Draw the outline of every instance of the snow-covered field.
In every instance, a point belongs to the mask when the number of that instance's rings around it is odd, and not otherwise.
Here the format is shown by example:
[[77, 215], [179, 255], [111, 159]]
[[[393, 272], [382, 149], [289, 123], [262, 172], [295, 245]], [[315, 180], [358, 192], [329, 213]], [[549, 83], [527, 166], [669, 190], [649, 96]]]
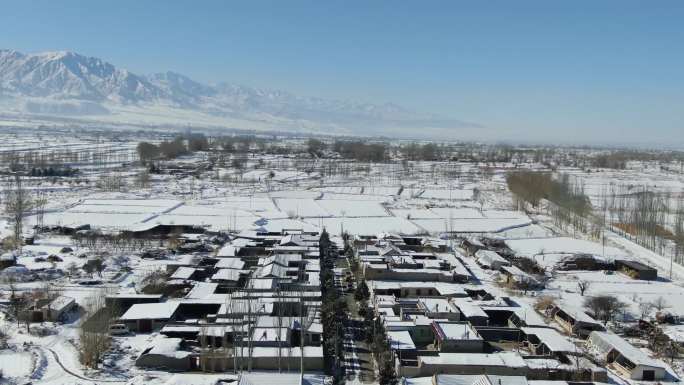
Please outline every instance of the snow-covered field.
[[[159, 260], [141, 258], [142, 249], [162, 247], [162, 241], [100, 244], [71, 235], [94, 230], [110, 236], [145, 233], [164, 226], [200, 229], [213, 234], [242, 234], [246, 240], [251, 234], [298, 229], [317, 233], [324, 229], [337, 238], [344, 232], [354, 236], [420, 236], [437, 243], [448, 238], [453, 246], [461, 239], [484, 236], [503, 241], [517, 257], [528, 257], [545, 271], [545, 288], [533, 294], [503, 289], [497, 284], [498, 272], [481, 268], [471, 257], [464, 257], [462, 271], [471, 272], [478, 282], [463, 285], [532, 305], [539, 296], [552, 296], [556, 302], [582, 308], [586, 297], [610, 294], [626, 305], [621, 322], [634, 322], [642, 312], [639, 304], [664, 298], [667, 312], [684, 318], [684, 267], [613, 232], [605, 231], [601, 241], [587, 235], [557, 228], [545, 213], [515, 211], [504, 174], [514, 166], [510, 163], [476, 164], [472, 162], [412, 162], [408, 171], [397, 172], [399, 163], [358, 163], [358, 170], [335, 173], [326, 172], [325, 159], [286, 155], [251, 153], [240, 168], [229, 165], [238, 156], [230, 153], [224, 161], [204, 168], [213, 154], [199, 152], [161, 163], [167, 172], [152, 174], [144, 185], [138, 181], [145, 169], [136, 162], [135, 146], [140, 139], [158, 143], [164, 136], [108, 138], [83, 133], [58, 135], [56, 140], [43, 133], [14, 134], [0, 146], [0, 153], [12, 151], [54, 153], [64, 150], [84, 153], [64, 163], [82, 171], [75, 177], [26, 176], [24, 185], [30, 193], [47, 199], [42, 215], [34, 208], [24, 217], [24, 236], [35, 237], [34, 243], [4, 254], [15, 254], [17, 266], [2, 276], [5, 311], [9, 290], [33, 291], [46, 286], [86, 307], [93, 299], [109, 293], [134, 293], [145, 276], [175, 265], [187, 266], [194, 255], [179, 253]], [[115, 338], [116, 355], [105, 357], [106, 367], [97, 371], [86, 370], [79, 361], [77, 353], [79, 319], [48, 325], [54, 332], [49, 336], [37, 336], [3, 317], [0, 326], [10, 346], [0, 351], [0, 368], [4, 378], [15, 383], [29, 382], [51, 384], [84, 383], [175, 384], [214, 382], [218, 377], [141, 370], [134, 366], [134, 361], [156, 335], [138, 334]], [[581, 181], [593, 204], [599, 204], [606, 187], [616, 183], [650, 187], [659, 192], [683, 193], [684, 177], [641, 163], [627, 170], [592, 171], [564, 168]], [[578, 254], [590, 254], [604, 261], [623, 259], [638, 261], [657, 269], [659, 280], [638, 281], [620, 272], [554, 270], [564, 259]], [[13, 234], [12, 219], [4, 212], [0, 220], [0, 234], [4, 240]], [[106, 265], [99, 274], [84, 271], [95, 255], [106, 258]], [[53, 228], [52, 232], [36, 234], [34, 224]], [[537, 162], [515, 167], [542, 168]], [[684, 334], [675, 324], [667, 332]], [[578, 285], [581, 281], [588, 286], [582, 295]], [[115, 187], [104, 178], [116, 178]], [[456, 169], [459, 177], [447, 176]], [[227, 241], [218, 239], [217, 249]], [[193, 234], [175, 234], [190, 239]], [[290, 140], [300, 146], [303, 139]]]

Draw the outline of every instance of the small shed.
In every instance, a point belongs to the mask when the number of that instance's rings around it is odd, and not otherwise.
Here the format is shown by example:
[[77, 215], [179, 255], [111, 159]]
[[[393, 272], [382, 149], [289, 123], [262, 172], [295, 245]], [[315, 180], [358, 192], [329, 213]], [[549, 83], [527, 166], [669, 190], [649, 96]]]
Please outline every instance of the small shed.
[[0, 255], [0, 270], [4, 269], [8, 267], [13, 266], [16, 264], [16, 258], [15, 254], [11, 253], [7, 253]]
[[657, 280], [657, 269], [653, 268], [642, 263], [637, 261], [625, 260], [615, 260], [615, 265], [617, 270], [624, 272], [634, 279], [645, 280]]
[[472, 237], [465, 239], [461, 242], [461, 246], [466, 252], [470, 256], [475, 256], [476, 252], [480, 250], [486, 249], [486, 247], [479, 239]]
[[605, 330], [604, 326], [581, 310], [572, 306], [564, 305], [557, 305], [552, 309], [551, 313], [555, 321], [569, 333], [585, 338], [593, 331], [603, 331]]
[[494, 251], [490, 250], [480, 250], [475, 253], [476, 260], [480, 266], [494, 270], [498, 270], [505, 266], [509, 266], [512, 264], [507, 260]]
[[77, 308], [77, 304], [74, 298], [66, 296], [58, 296], [43, 307], [43, 310], [45, 314], [45, 319], [55, 322], [56, 321], [61, 321], [66, 319], [69, 313], [73, 311]]
[[193, 369], [195, 361], [191, 352], [182, 350], [183, 344], [183, 340], [179, 338], [157, 337], [149, 347], [145, 349], [135, 362], [136, 366], [148, 368], [165, 369], [171, 371], [187, 371]]
[[661, 361], [650, 357], [644, 352], [630, 344], [630, 343], [617, 335], [608, 332], [594, 331], [589, 336], [589, 344], [599, 351], [609, 366], [625, 376], [633, 380], [644, 381], [651, 381], [662, 380], [667, 377], [667, 365]]
[[552, 355], [560, 353], [564, 354], [575, 355], [580, 354], [578, 348], [564, 336], [554, 329], [546, 327], [524, 327], [520, 330], [524, 333], [527, 344], [531, 351], [538, 355]]
[[532, 289], [543, 288], [543, 284], [533, 276], [525, 272], [516, 266], [503, 266], [499, 269], [505, 278], [507, 283], [514, 284], [518, 287], [522, 289]]

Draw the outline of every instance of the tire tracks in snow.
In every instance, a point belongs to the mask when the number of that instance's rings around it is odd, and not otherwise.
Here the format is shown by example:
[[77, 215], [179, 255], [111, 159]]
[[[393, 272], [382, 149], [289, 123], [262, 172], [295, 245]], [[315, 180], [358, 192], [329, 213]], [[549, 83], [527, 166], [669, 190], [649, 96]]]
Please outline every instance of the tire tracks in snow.
[[126, 383], [127, 381], [116, 380], [100, 379], [95, 379], [83, 376], [69, 369], [61, 362], [57, 353], [51, 348], [44, 348], [50, 352], [55, 361], [60, 366], [63, 371], [79, 379], [91, 382], [98, 383]]

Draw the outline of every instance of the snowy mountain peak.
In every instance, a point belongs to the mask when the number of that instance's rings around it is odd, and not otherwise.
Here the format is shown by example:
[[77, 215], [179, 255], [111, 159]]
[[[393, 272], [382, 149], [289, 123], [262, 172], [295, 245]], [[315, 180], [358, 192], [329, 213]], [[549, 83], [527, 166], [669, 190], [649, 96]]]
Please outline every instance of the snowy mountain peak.
[[3, 91], [25, 96], [49, 97], [56, 99], [77, 99], [89, 101], [102, 101], [109, 100], [124, 103], [130, 103], [162, 97], [158, 89], [144, 79], [124, 70], [118, 69], [113, 65], [95, 57], [88, 57], [69, 51], [59, 51], [30, 54], [22, 54], [15, 51], [5, 50], [0, 53], [0, 87]]
[[[297, 96], [285, 91], [253, 88], [229, 83], [203, 84], [181, 74], [170, 71], [142, 76], [117, 67], [99, 58], [85, 56], [71, 51], [60, 51], [26, 54], [13, 50], [0, 50], [0, 98], [24, 101], [25, 112], [58, 113], [66, 108], [72, 115], [84, 111], [88, 114], [99, 114], [128, 106], [157, 111], [161, 108], [176, 109], [170, 114], [187, 120], [182, 124], [192, 124], [196, 121], [224, 121], [232, 127], [238, 122], [242, 129], [250, 129], [250, 125], [280, 129], [338, 131], [342, 133], [397, 133], [387, 129], [428, 126], [433, 128], [446, 125], [444, 129], [460, 128], [468, 124], [453, 120], [437, 119], [431, 115], [415, 113], [393, 103], [373, 104]], [[150, 122], [148, 114], [144, 119], [146, 124]]]

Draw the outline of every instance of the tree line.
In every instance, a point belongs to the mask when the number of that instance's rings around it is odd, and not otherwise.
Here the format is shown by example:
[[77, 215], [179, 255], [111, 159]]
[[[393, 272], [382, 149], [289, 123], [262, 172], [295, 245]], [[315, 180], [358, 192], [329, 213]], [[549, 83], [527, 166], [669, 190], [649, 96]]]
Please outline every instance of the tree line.
[[561, 174], [558, 178], [554, 178], [552, 174], [548, 172], [526, 171], [511, 171], [506, 178], [508, 187], [514, 196], [514, 204], [516, 208], [524, 210], [528, 204], [535, 208], [539, 208], [542, 200], [548, 201], [547, 209], [557, 226], [562, 229], [569, 225], [575, 230], [587, 232], [590, 222], [588, 217], [592, 214], [592, 207], [591, 202], [584, 192], [583, 185], [572, 181], [568, 174]]
[[339, 296], [335, 287], [333, 269], [338, 253], [324, 228], [319, 239], [319, 250], [321, 262], [320, 276], [322, 300], [321, 311], [321, 318], [323, 329], [323, 339], [322, 344], [323, 348], [324, 368], [325, 373], [333, 376], [333, 384], [339, 384], [344, 382], [344, 324], [347, 320], [347, 304], [343, 297]]

